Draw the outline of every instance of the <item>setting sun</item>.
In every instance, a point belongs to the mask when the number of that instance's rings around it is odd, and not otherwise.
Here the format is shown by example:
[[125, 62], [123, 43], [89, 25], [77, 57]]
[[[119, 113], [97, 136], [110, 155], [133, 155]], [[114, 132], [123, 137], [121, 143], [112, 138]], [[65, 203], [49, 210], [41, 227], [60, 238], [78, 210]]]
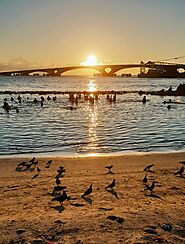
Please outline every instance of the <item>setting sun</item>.
[[88, 56], [85, 61], [81, 62], [81, 65], [88, 66], [100, 65], [102, 63], [98, 62], [98, 61], [96, 56], [92, 54]]

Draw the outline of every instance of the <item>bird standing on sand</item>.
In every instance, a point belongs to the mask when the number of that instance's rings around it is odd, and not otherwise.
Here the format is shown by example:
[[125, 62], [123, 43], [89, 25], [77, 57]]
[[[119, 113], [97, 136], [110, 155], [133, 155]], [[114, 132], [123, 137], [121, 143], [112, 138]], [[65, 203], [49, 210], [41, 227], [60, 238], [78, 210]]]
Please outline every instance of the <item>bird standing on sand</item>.
[[146, 184], [148, 180], [147, 177], [147, 175], [145, 175], [143, 179], [143, 183]]
[[92, 183], [89, 188], [83, 193], [81, 197], [83, 198], [84, 197], [91, 194], [92, 192]]
[[178, 174], [182, 176], [182, 175], [184, 172], [184, 166], [182, 166], [178, 171], [174, 173], [174, 175], [178, 175]]
[[114, 178], [111, 184], [110, 184], [106, 187], [104, 188], [106, 189], [111, 188], [112, 191], [113, 187], [115, 187], [115, 180]]
[[26, 166], [28, 163], [24, 161], [20, 163], [19, 162], [18, 167], [22, 166]]
[[145, 190], [149, 190], [151, 193], [151, 195], [155, 187], [155, 182], [151, 182], [153, 183], [149, 186], [148, 184], [145, 188]]
[[56, 185], [58, 186], [54, 186], [53, 190], [56, 191], [61, 191], [66, 189], [68, 187], [64, 186], [62, 186]]
[[37, 161], [39, 160], [35, 161], [31, 164], [34, 165], [36, 166], [39, 162]]
[[185, 161], [179, 161], [180, 164], [185, 165]]
[[52, 201], [56, 201], [60, 202], [61, 205], [63, 205], [63, 202], [68, 199], [66, 191], [64, 190], [62, 195], [60, 195], [51, 199]]
[[38, 166], [37, 168], [37, 172], [40, 173], [41, 171], [41, 170]]
[[151, 169], [154, 165], [155, 164], [151, 164], [147, 166], [144, 168], [144, 171], [150, 171]]
[[52, 160], [49, 160], [46, 164], [45, 168], [49, 168], [51, 166]]
[[33, 157], [29, 162], [33, 163], [35, 161], [35, 157]]
[[56, 180], [56, 184], [59, 185], [61, 184], [61, 182], [59, 178], [57, 176]]
[[105, 166], [105, 168], [107, 168], [109, 170], [108, 173], [112, 171], [111, 170], [113, 167], [113, 165], [108, 165], [110, 166]]

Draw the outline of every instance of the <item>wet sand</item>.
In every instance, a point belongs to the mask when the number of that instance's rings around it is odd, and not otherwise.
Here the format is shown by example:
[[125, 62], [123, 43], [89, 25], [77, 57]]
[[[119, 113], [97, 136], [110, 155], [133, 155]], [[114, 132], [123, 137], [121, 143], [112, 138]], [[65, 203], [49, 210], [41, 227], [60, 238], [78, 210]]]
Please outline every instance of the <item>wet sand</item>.
[[[136, 154], [116, 156], [88, 157], [60, 157], [38, 158], [41, 171], [37, 177], [33, 179], [32, 178], [38, 171], [22, 171], [16, 170], [18, 163], [31, 159], [29, 158], [9, 158], [0, 159], [0, 237], [1, 235], [0, 243], [118, 243], [185, 243], [185, 177], [173, 175], [181, 166], [178, 161], [185, 161], [185, 152], [173, 153]], [[52, 198], [51, 193], [55, 184], [56, 171], [60, 165], [64, 166], [66, 170], [64, 177], [60, 178], [61, 184], [67, 186], [67, 194], [72, 198], [64, 202], [63, 206], [59, 203], [51, 200]], [[143, 169], [149, 164], [154, 164], [152, 171], [147, 173], [147, 177], [150, 185], [154, 180], [157, 184], [152, 194], [148, 190], [144, 190], [143, 178], [146, 173]], [[92, 182], [93, 192], [89, 197], [83, 199], [81, 196]], [[113, 190], [106, 191], [105, 187], [112, 182], [113, 178], [117, 181]], [[49, 169], [44, 167], [49, 159], [54, 159]], [[112, 172], [107, 174], [108, 170], [104, 167], [108, 165], [113, 165]]]

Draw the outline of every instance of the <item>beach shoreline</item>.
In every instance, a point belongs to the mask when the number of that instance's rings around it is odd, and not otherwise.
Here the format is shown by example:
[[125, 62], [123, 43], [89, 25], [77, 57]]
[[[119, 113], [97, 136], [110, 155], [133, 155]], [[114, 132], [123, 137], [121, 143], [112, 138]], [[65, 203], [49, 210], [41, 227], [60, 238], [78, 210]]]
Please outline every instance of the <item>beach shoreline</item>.
[[[178, 161], [185, 161], [185, 152], [171, 152], [159, 153], [132, 153], [119, 155], [71, 157], [52, 156], [42, 157], [37, 157], [39, 162], [38, 166], [41, 170], [37, 178], [32, 179], [37, 171], [16, 171], [18, 163], [32, 159], [25, 157], [20, 157], [0, 158], [0, 191], [1, 195], [0, 210], [0, 224], [1, 242], [5, 243], [26, 241], [25, 243], [115, 243], [183, 243], [185, 240], [185, 213], [184, 209], [185, 199], [185, 178], [174, 174], [181, 166]], [[55, 183], [57, 170], [60, 165], [64, 166], [66, 170], [64, 177], [61, 178], [61, 184], [67, 186], [67, 194], [72, 198], [68, 201], [65, 201], [62, 207], [59, 202], [51, 201], [52, 197], [51, 193]], [[147, 175], [149, 185], [155, 180], [156, 186], [152, 195], [149, 190], [144, 190], [143, 177]], [[88, 200], [81, 198], [82, 193], [90, 186], [91, 183], [93, 187], [93, 191]], [[117, 181], [113, 192], [105, 190], [106, 186], [111, 183], [114, 178]], [[151, 172], [145, 172], [143, 169], [150, 164], [154, 164]], [[107, 174], [108, 170], [104, 167], [108, 165], [113, 165], [112, 173]], [[54, 160], [49, 168], [45, 168], [47, 160]], [[170, 224], [172, 229], [165, 229], [166, 224]]]

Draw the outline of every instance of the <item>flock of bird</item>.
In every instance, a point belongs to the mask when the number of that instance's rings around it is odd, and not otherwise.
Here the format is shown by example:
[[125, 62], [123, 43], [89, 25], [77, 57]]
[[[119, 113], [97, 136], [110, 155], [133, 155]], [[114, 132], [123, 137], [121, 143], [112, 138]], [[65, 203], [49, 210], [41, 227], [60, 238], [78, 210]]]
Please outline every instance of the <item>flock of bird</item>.
[[[71, 197], [67, 195], [66, 189], [67, 187], [62, 185], [61, 182], [60, 178], [63, 177], [66, 171], [64, 167], [65, 166], [59, 166], [56, 173], [55, 179], [55, 183], [56, 183], [53, 188], [53, 192], [50, 194], [54, 197], [50, 200], [52, 201], [56, 201], [63, 205], [63, 202], [71, 199]], [[38, 166], [39, 162], [34, 156], [32, 159], [28, 161], [29, 162], [24, 161], [18, 164], [17, 167], [20, 171], [32, 171], [36, 170], [38, 172], [30, 179], [34, 179], [40, 175], [41, 170]], [[144, 191], [149, 191], [152, 195], [154, 190], [156, 181], [153, 181], [153, 182], [149, 184], [149, 179], [147, 178], [147, 174], [150, 173], [154, 173], [154, 171], [152, 171], [152, 166], [153, 168], [154, 164], [149, 164], [143, 169], [146, 173], [143, 179], [144, 189]], [[88, 195], [88, 198], [93, 191], [93, 187], [91, 183], [90, 185], [80, 197], [85, 199]], [[174, 173], [174, 175], [178, 175], [181, 177], [185, 177], [183, 174], [184, 173], [184, 169], [185, 161], [179, 161], [180, 165], [181, 163], [182, 165], [179, 170]], [[116, 186], [116, 181], [114, 178], [113, 180], [110, 184], [105, 187], [105, 190], [109, 190], [113, 191], [115, 186]], [[108, 170], [107, 174], [113, 174], [112, 170], [113, 166], [114, 165], [109, 165], [104, 167]], [[53, 160], [48, 160], [46, 163], [45, 168], [50, 168], [51, 164], [52, 164]]]

